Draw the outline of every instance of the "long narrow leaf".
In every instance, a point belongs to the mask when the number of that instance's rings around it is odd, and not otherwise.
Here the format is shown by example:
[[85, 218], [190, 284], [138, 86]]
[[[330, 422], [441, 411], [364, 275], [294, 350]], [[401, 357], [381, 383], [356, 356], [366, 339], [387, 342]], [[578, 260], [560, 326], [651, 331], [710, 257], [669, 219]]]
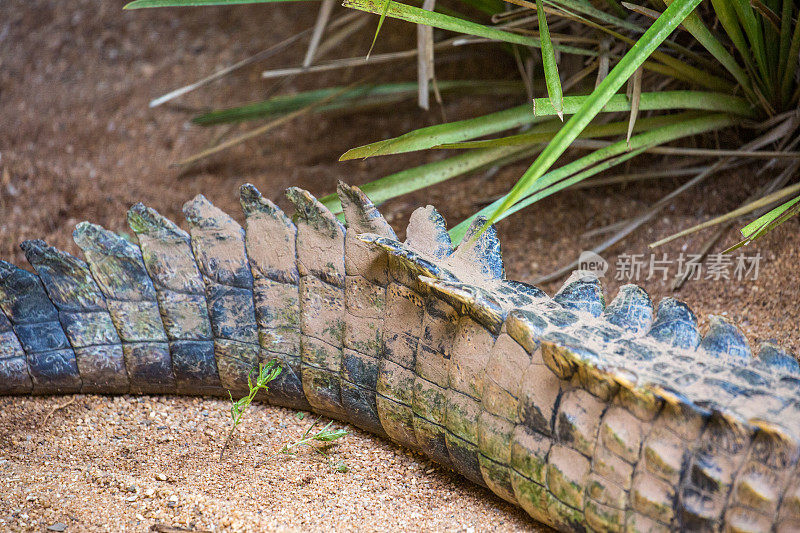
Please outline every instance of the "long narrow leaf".
[[[728, 51], [725, 47], [708, 29], [697, 14], [693, 12], [683, 21], [683, 25], [690, 34], [705, 48], [730, 72], [745, 91], [751, 91], [751, 82], [745, 70], [738, 64], [736, 60]], [[668, 5], [674, 0], [665, 0]], [[728, 0], [721, 0], [725, 2]]]
[[[522, 134], [487, 140], [445, 144], [435, 147], [441, 149], [478, 149], [493, 148], [503, 146], [523, 146], [550, 141], [555, 133], [560, 129], [560, 123], [552, 120], [541, 124]], [[644, 118], [638, 121], [633, 128], [636, 132], [646, 131], [672, 124], [684, 122], [697, 117], [696, 113], [688, 112], [674, 115], [666, 115]], [[591, 124], [582, 131], [578, 139], [588, 139], [600, 137], [616, 136], [624, 134], [629, 130], [629, 121], [621, 121], [602, 124]]]
[[[712, 61], [691, 49], [677, 43], [673, 40], [667, 39], [664, 44], [675, 51], [680, 55], [684, 56], [692, 60], [692, 64], [701, 65], [710, 71], [719, 71], [719, 64]], [[639, 5], [635, 5], [625, 2], [621, 3], [628, 9], [645, 14], [651, 13], [655, 16], [650, 17], [654, 20], [658, 18], [660, 12], [649, 9]], [[633, 31], [640, 34], [644, 32], [645, 28], [634, 25]], [[566, 0], [557, 0], [562, 2]]]
[[[309, 104], [327, 97], [340, 89], [336, 87], [303, 92], [298, 94], [277, 96], [261, 102], [214, 111], [192, 118], [193, 122], [204, 126], [264, 118], [297, 110]], [[372, 104], [381, 100], [395, 101], [413, 94], [416, 90], [417, 84], [413, 82], [405, 82], [377, 85], [364, 85], [343, 93], [331, 103], [317, 108], [319, 112], [344, 108], [356, 108], [364, 104]], [[470, 94], [519, 94], [524, 90], [520, 82], [471, 80], [439, 81], [439, 89], [443, 92], [462, 92]]]
[[311, 103], [297, 110], [277, 118], [263, 125], [204, 150], [173, 164], [172, 166], [185, 166], [251, 139], [261, 135], [296, 118], [312, 112], [317, 108], [326, 104], [334, 100], [341, 95], [359, 84], [365, 82], [365, 77], [349, 86], [344, 87], [322, 99]]
[[[469, 152], [401, 171], [368, 183], [360, 187], [374, 203], [380, 203], [392, 198], [418, 190], [487, 166], [505, 164], [534, 155], [542, 149], [538, 147], [504, 147], [500, 148]], [[342, 211], [337, 195], [333, 194], [320, 199], [334, 214]]]
[[786, 70], [783, 77], [781, 88], [781, 94], [784, 102], [788, 101], [791, 94], [791, 89], [798, 63], [798, 53], [800, 53], [800, 16], [798, 16], [795, 26], [788, 56], [789, 59], [787, 63]]
[[379, 19], [374, 36], [369, 49], [366, 55], [367, 59], [369, 58], [376, 43], [381, 28], [384, 22], [386, 15], [391, 4], [393, 0], [384, 0], [384, 4], [381, 11]]
[[776, 32], [780, 32], [780, 18], [771, 8], [759, 0], [750, 0], [750, 5], [761, 15], [763, 20], [770, 25]]
[[[340, 157], [340, 161], [371, 157], [404, 153], [432, 148], [436, 146], [465, 141], [511, 129], [524, 125], [539, 122], [545, 117], [555, 115], [555, 111], [547, 98], [536, 99], [536, 108], [537, 116], [533, 116], [530, 106], [524, 105], [470, 119], [421, 128], [394, 138], [375, 142], [349, 150]], [[746, 117], [754, 117], [753, 109], [745, 99], [727, 94], [692, 91], [665, 91], [652, 93], [642, 93], [640, 100], [640, 111], [689, 109], [729, 113]], [[630, 111], [630, 103], [625, 95], [619, 94], [612, 97], [602, 108], [602, 112], [623, 112]], [[589, 96], [566, 96], [564, 100], [564, 113], [572, 114], [579, 110]]]
[[677, 27], [699, 4], [701, 0], [675, 0], [661, 15], [599, 85], [577, 113], [573, 115], [517, 183], [500, 205], [492, 213], [486, 226], [496, 221], [512, 206], [524, 197], [525, 191], [549, 169], [580, 133], [594, 118], [601, 111], [603, 107], [643, 62]]
[[541, 43], [541, 51], [545, 80], [550, 101], [558, 116], [563, 122], [563, 97], [560, 79], [554, 51], [546, 19], [545, 11], [542, 5], [542, 0], [536, 0], [539, 35]]
[[203, 6], [228, 5], [264, 3], [274, 3], [286, 1], [310, 1], [308, 0], [136, 0], [125, 5], [123, 9], [134, 9], [164, 7], [180, 7]]
[[[428, 25], [438, 28], [488, 39], [540, 48], [540, 40], [535, 38], [506, 31], [435, 12], [430, 12], [419, 8], [396, 2], [390, 2], [386, 16], [418, 24]], [[372, 0], [344, 0], [342, 6], [381, 15], [381, 12]], [[597, 52], [590, 50], [569, 46], [555, 44], [554, 48], [563, 52], [587, 56], [596, 56]]]
[[[588, 2], [577, 0], [544, 0], [549, 5], [568, 8], [569, 10], [589, 16], [606, 23], [617, 26], [620, 28], [635, 32], [639, 34], [644, 33], [645, 28], [625, 19], [610, 14], [605, 11], [596, 8]], [[628, 16], [623, 10], [624, 16]]]
[[781, 215], [794, 205], [800, 201], [800, 197], [796, 197], [775, 208], [772, 210], [746, 226], [741, 231], [742, 235], [751, 239], [760, 231], [765, 227], [777, 220]]
[[641, 66], [646, 70], [660, 74], [664, 77], [685, 82], [690, 85], [696, 84], [709, 90], [715, 92], [724, 92], [733, 93], [736, 89], [734, 84], [726, 82], [720, 78], [713, 76], [708, 76], [709, 80], [700, 78], [701, 74], [690, 70], [690, 72], [685, 72], [652, 60], [647, 60]]
[[[800, 192], [800, 184], [796, 184], [785, 188], [746, 204], [721, 216], [706, 221], [676, 233], [652, 243], [648, 246], [654, 248], [670, 242], [676, 239], [734, 219], [762, 208], [790, 196]], [[780, 215], [785, 210], [778, 212], [780, 207], [773, 210], [742, 229], [742, 234], [748, 238], [756, 231], [752, 228], [757, 228], [762, 225], [770, 223]], [[783, 205], [788, 209], [792, 204], [800, 199], [797, 198]], [[770, 217], [774, 212], [774, 216]]]
[[757, 19], [752, 8], [747, 0], [727, 0], [732, 4], [740, 22], [746, 34], [759, 71], [762, 79], [766, 86], [768, 93], [771, 93], [772, 80], [767, 58], [763, 31], [761, 25]]
[[751, 6], [763, 16], [764, 20], [764, 27], [768, 21], [774, 30], [776, 35], [780, 35], [781, 17], [778, 13], [781, 0], [765, 0], [770, 4], [768, 5], [760, 0], [750, 0]]
[[[647, 60], [643, 65], [646, 69], [664, 73], [668, 76], [682, 79], [714, 91], [732, 91], [735, 87], [727, 81], [710, 73], [709, 69], [703, 70], [687, 62], [657, 50], [651, 54], [652, 59], [659, 61], [673, 72], [664, 72], [664, 68], [659, 68], [658, 64]], [[610, 35], [616, 39], [624, 42], [632, 46], [636, 41], [618, 32], [573, 13], [567, 12], [571, 18]]]
[[[755, 11], [759, 14], [765, 41], [766, 50], [773, 89], [780, 90], [779, 66], [781, 20], [778, 14], [779, 11], [777, 3], [781, 0], [766, 0], [767, 3], [757, 0], [750, 0], [751, 5]], [[778, 93], [773, 93], [771, 98], [777, 98]]]
[[711, 0], [712, 5], [717, 18], [728, 36], [731, 40], [750, 71], [754, 73], [756, 68], [752, 52], [747, 43], [737, 17], [736, 12], [729, 0]]
[[[522, 200], [509, 209], [501, 213], [497, 220], [501, 220], [543, 198], [536, 193], [562, 180], [585, 170], [609, 158], [618, 156], [626, 152], [645, 149], [681, 138], [721, 129], [734, 124], [735, 120], [728, 116], [716, 114], [710, 116], [684, 121], [633, 136], [629, 142], [621, 141], [595, 151], [572, 162], [546, 173], [537, 181], [531, 183], [521, 194]], [[460, 241], [474, 218], [480, 215], [487, 217], [498, 212], [498, 208], [508, 199], [509, 193], [460, 223], [449, 232], [455, 242]]]
[[529, 105], [522, 105], [517, 107], [469, 119], [421, 128], [391, 139], [379, 141], [351, 149], [340, 157], [340, 161], [386, 155], [397, 154], [427, 149], [444, 143], [464, 141], [510, 129], [543, 120], [533, 116]]
[[[800, 152], [776, 151], [770, 151], [762, 150], [750, 151], [739, 149], [726, 150], [722, 149], [709, 149], [685, 147], [665, 146], [655, 146], [648, 149], [649, 153], [664, 155], [693, 157], [720, 158], [725, 157], [747, 159], [751, 158], [760, 159], [777, 159], [796, 160], [800, 158]], [[592, 150], [602, 148], [608, 145], [608, 141], [588, 140], [576, 140], [573, 145], [576, 148], [587, 149]]]
[[793, 216], [800, 214], [800, 197], [797, 197], [777, 207], [741, 229], [741, 232], [746, 238], [724, 251], [724, 253], [728, 253], [736, 249], [762, 237], [767, 233]]
[[780, 39], [778, 70], [778, 80], [782, 81], [786, 68], [791, 41], [792, 33], [792, 9], [795, 2], [792, 0], [783, 0], [782, 5]]
[[636, 70], [632, 79], [632, 87], [629, 81], [630, 92], [631, 110], [626, 140], [629, 141], [634, 129], [640, 106], [642, 70], [641, 67]]

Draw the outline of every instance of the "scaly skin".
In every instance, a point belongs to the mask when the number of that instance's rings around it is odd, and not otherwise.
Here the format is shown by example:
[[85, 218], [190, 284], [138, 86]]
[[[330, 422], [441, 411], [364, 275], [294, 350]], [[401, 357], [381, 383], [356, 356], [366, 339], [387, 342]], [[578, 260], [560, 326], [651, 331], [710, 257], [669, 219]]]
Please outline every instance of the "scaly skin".
[[498, 239], [493, 227], [474, 239], [479, 219], [462, 245], [453, 251], [442, 217], [430, 206], [413, 213], [404, 244], [359, 189], [339, 184], [347, 228], [306, 191], [291, 188], [287, 193], [297, 210], [293, 221], [249, 184], [240, 190], [246, 230], [200, 195], [184, 206], [189, 233], [139, 203], [127, 215], [138, 245], [90, 223], [78, 224], [74, 238], [85, 254], [87, 263], [34, 240], [21, 245], [37, 275], [0, 261], [0, 394], [124, 393], [217, 394], [244, 389], [248, 372], [260, 363], [279, 357], [285, 369], [263, 400], [337, 418], [415, 449], [523, 508], [537, 520], [564, 531], [800, 531], [800, 369], [794, 357], [767, 343], [754, 358], [741, 331], [720, 317], [711, 317], [708, 334], [701, 338], [692, 310], [674, 299], [663, 299], [655, 313], [648, 294], [630, 284], [606, 307], [600, 282], [589, 272], [576, 271], [552, 299], [535, 287], [505, 279]]

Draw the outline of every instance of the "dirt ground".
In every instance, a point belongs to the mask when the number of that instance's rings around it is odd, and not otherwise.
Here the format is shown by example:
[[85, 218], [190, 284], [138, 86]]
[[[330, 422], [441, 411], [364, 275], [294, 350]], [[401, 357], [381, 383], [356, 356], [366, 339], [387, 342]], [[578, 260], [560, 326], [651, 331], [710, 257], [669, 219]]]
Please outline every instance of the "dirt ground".
[[[119, 1], [75, 0], [69, 2], [7, 0], [0, 4], [0, 257], [25, 265], [17, 243], [36, 237], [76, 254], [70, 235], [77, 221], [88, 220], [125, 232], [125, 211], [139, 200], [179, 222], [182, 204], [199, 192], [241, 220], [237, 196], [238, 185], [248, 180], [285, 208], [282, 189], [297, 184], [321, 196], [332, 191], [339, 177], [356, 185], [444, 155], [430, 152], [338, 164], [337, 157], [349, 148], [441, 121], [440, 112], [423, 113], [411, 102], [357, 116], [328, 115], [303, 117], [276, 131], [180, 171], [168, 165], [209, 146], [219, 131], [190, 126], [186, 109], [147, 107], [148, 100], [254, 53], [313, 24], [315, 4], [122, 12]], [[254, 405], [223, 463], [216, 459], [228, 425], [227, 403], [216, 399], [80, 396], [64, 398], [0, 398], [0, 530], [143, 531], [155, 524], [191, 530], [526, 530], [534, 527], [524, 514], [489, 493], [398, 447], [357, 431], [341, 440], [328, 460], [307, 449], [296, 456], [268, 456], [304, 431], [311, 419], [280, 408]], [[589, 230], [631, 217], [682, 182], [674, 178], [632, 186], [608, 186], [556, 195], [499, 224], [509, 278], [530, 281], [555, 269], [599, 241], [582, 235]], [[800, 225], [796, 218], [746, 250], [748, 257], [761, 253], [758, 280], [703, 279], [691, 282], [676, 295], [691, 304], [704, 324], [707, 314], [724, 314], [740, 323], [754, 346], [766, 339], [777, 339], [788, 349], [800, 353], [800, 286], [796, 272], [800, 261]], [[613, 268], [606, 277], [608, 299], [624, 281], [611, 274], [624, 254], [650, 254], [647, 243], [740, 205], [759, 181], [755, 166], [714, 178], [681, 197], [650, 224], [604, 255]], [[458, 222], [510, 187], [529, 161], [496, 171], [485, 171], [386, 203], [381, 210], [400, 229], [414, 207], [428, 203], [438, 206], [449, 221]], [[183, 106], [198, 108], [227, 106], [261, 99], [271, 84], [260, 79], [261, 69], [298, 65], [305, 50], [298, 46], [274, 58], [243, 70], [182, 99]], [[500, 56], [441, 66], [441, 79], [513, 77], [512, 65]], [[520, 98], [447, 97], [444, 109], [449, 121], [515, 105]], [[387, 20], [377, 51], [409, 48], [415, 37], [408, 27]], [[296, 77], [282, 88], [283, 93], [343, 83], [342, 73]], [[669, 259], [697, 251], [709, 235], [708, 231], [663, 247]], [[337, 57], [364, 55], [371, 38], [372, 26], [334, 51]], [[639, 279], [655, 300], [671, 294], [666, 280]], [[410, 61], [390, 70], [392, 80], [413, 80], [416, 66]], [[347, 463], [349, 472], [337, 472], [328, 461]], [[732, 229], [716, 249], [737, 239]], [[344, 72], [346, 80], [367, 71]], [[557, 282], [542, 287], [554, 293]]]

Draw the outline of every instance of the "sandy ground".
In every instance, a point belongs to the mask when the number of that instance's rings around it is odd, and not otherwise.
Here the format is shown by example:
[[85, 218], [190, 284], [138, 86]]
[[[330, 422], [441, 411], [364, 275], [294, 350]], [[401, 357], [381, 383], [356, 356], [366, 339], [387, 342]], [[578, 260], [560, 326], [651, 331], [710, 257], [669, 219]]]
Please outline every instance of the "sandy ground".
[[[240, 184], [248, 180], [285, 207], [281, 191], [289, 185], [302, 185], [320, 196], [331, 191], [340, 176], [355, 185], [444, 155], [438, 152], [336, 164], [336, 160], [346, 149], [440, 121], [440, 113], [423, 114], [411, 102], [356, 117], [310, 116], [181, 172], [168, 164], [206, 147], [218, 132], [190, 126], [185, 110], [147, 108], [148, 100], [256, 52], [314, 23], [309, 4], [172, 11], [121, 12], [122, 2], [94, 0], [65, 2], [8, 0], [0, 6], [0, 257], [24, 265], [18, 242], [38, 237], [76, 254], [70, 235], [76, 222], [87, 219], [125, 232], [125, 210], [140, 200], [178, 221], [183, 202], [200, 192], [241, 220], [236, 193]], [[331, 450], [333, 460], [347, 463], [349, 472], [337, 472], [319, 455], [307, 449], [295, 457], [265, 458], [301, 433], [311, 421], [286, 410], [254, 404], [223, 463], [217, 457], [228, 426], [227, 402], [214, 399], [73, 397], [63, 398], [0, 398], [0, 530], [117, 530], [143, 531], [155, 524], [191, 530], [221, 529], [506, 530], [535, 528], [522, 513], [492, 495], [395, 446], [355, 430]], [[529, 281], [573, 259], [599, 241], [582, 235], [588, 230], [629, 218], [682, 182], [676, 178], [638, 185], [587, 189], [551, 198], [499, 224], [509, 277]], [[786, 348], [800, 353], [800, 285], [796, 274], [800, 259], [800, 225], [796, 218], [746, 251], [762, 256], [758, 280], [701, 279], [690, 283], [676, 295], [691, 303], [703, 322], [709, 313], [725, 314], [740, 323], [754, 346], [766, 339], [779, 339]], [[623, 253], [649, 255], [648, 242], [738, 206], [759, 181], [756, 166], [716, 177], [683, 196], [646, 227], [604, 255], [613, 268]], [[400, 229], [415, 206], [433, 202], [450, 221], [459, 221], [510, 186], [526, 166], [524, 162], [498, 171], [482, 172], [389, 202], [381, 210]], [[269, 86], [258, 77], [263, 68], [297, 65], [304, 49], [296, 48], [190, 95], [181, 102], [196, 108], [231, 105], [261, 99]], [[519, 99], [447, 98], [444, 109], [450, 121], [517, 104]], [[510, 64], [496, 57], [470, 61], [466, 73], [447, 65], [439, 70], [442, 79], [513, 76]], [[406, 48], [414, 41], [407, 27], [387, 21], [377, 51]], [[282, 89], [288, 92], [342, 83], [342, 74], [297, 77]], [[670, 259], [698, 250], [709, 233], [702, 233], [663, 248]], [[371, 41], [370, 27], [358, 39], [337, 49], [339, 57], [363, 54]], [[656, 300], [673, 293], [659, 276], [649, 279], [639, 279]], [[413, 63], [392, 70], [391, 79], [414, 79]], [[607, 298], [626, 281], [607, 275]], [[736, 232], [730, 231], [719, 245], [735, 243]], [[364, 71], [344, 73], [348, 80]], [[553, 293], [558, 282], [543, 287]]]
[[63, 398], [0, 400], [3, 457], [0, 463], [0, 528], [39, 530], [62, 522], [70, 530], [142, 531], [156, 523], [193, 530], [438, 530], [442, 531], [527, 530], [532, 526], [524, 513], [457, 476], [397, 446], [356, 430], [340, 440], [325, 457], [305, 447], [295, 456], [281, 455], [269, 458], [285, 444], [295, 442], [315, 418], [280, 408], [253, 406], [221, 463], [218, 457], [229, 428], [228, 404], [222, 400], [152, 397], [118, 397], [78, 396], [70, 406], [56, 412], [41, 425], [50, 410], [66, 402]]

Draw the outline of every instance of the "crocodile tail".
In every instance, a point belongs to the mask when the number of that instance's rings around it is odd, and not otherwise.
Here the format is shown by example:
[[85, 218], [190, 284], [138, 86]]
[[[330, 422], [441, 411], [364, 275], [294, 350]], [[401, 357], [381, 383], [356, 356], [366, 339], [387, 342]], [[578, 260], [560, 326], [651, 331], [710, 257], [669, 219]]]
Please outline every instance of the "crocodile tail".
[[248, 377], [258, 365], [279, 357], [286, 363], [265, 399], [277, 404], [309, 409], [299, 376], [299, 308], [294, 223], [250, 185], [242, 187], [242, 202], [250, 233], [200, 195], [185, 206], [189, 232], [142, 204], [135, 204], [127, 214], [133, 237], [120, 235], [93, 224], [80, 223], [73, 234], [85, 257], [84, 261], [36, 240], [21, 244], [34, 273], [5, 262], [0, 263], [0, 394], [105, 393], [149, 393], [219, 395], [246, 390]]
[[191, 246], [191, 238], [189, 234], [154, 210], [141, 204], [135, 204], [128, 212], [128, 223], [138, 241], [145, 269], [152, 281], [169, 348], [177, 393], [184, 394], [221, 394], [221, 384], [215, 354], [209, 312], [206, 304], [205, 285]]
[[277, 359], [282, 362], [282, 372], [269, 388], [266, 399], [272, 403], [304, 410], [311, 408], [306, 398], [301, 377], [299, 275], [296, 259], [296, 244], [297, 228], [290, 218], [277, 206], [265, 197], [251, 184], [244, 184], [240, 190], [240, 199], [246, 221], [246, 250], [253, 278], [253, 299], [262, 363]]
[[624, 286], [607, 306], [601, 281], [591, 272], [576, 271], [552, 298], [535, 288], [506, 280], [488, 258], [458, 264], [467, 254], [448, 247], [440, 217], [431, 209], [417, 211], [421, 227], [404, 244], [376, 235], [360, 235], [360, 239], [388, 255], [390, 270], [384, 356], [379, 362], [378, 413], [388, 435], [522, 507], [533, 517], [560, 530], [764, 530], [795, 527], [800, 517], [793, 506], [797, 494], [800, 376], [795, 358], [769, 343], [753, 359], [742, 332], [722, 317], [711, 317], [705, 337], [700, 334], [696, 316], [685, 304], [671, 298], [661, 302], [656, 311], [647, 292], [634, 285]]
[[183, 206], [189, 232], [139, 203], [127, 213], [133, 239], [84, 222], [73, 233], [85, 261], [34, 240], [21, 245], [34, 272], [0, 261], [0, 394], [111, 393], [240, 394], [257, 366], [279, 359], [284, 370], [262, 399], [277, 404], [319, 412], [387, 437], [449, 467], [527, 511], [533, 518], [564, 531], [800, 530], [800, 368], [795, 357], [771, 342], [762, 344], [755, 358], [742, 332], [726, 318], [710, 316], [705, 336], [688, 305], [668, 297], [655, 306], [642, 288], [626, 284], [607, 305], [601, 281], [589, 271], [575, 271], [552, 298], [534, 286], [506, 279], [497, 232], [477, 219], [460, 245], [452, 244], [443, 217], [430, 205], [413, 212], [403, 243], [362, 190], [342, 183], [338, 188], [346, 225], [306, 190], [291, 188], [286, 193], [296, 210], [292, 219], [247, 183], [240, 192], [245, 228], [200, 195]]
[[0, 323], [3, 333], [4, 341], [8, 341], [3, 350], [8, 357], [9, 364], [4, 365], [4, 373], [11, 372], [0, 386], [7, 391], [16, 391], [25, 386], [24, 392], [39, 394], [78, 392], [82, 387], [75, 352], [67, 339], [59, 319], [59, 313], [47, 294], [39, 276], [0, 260], [0, 307], [5, 318]]

